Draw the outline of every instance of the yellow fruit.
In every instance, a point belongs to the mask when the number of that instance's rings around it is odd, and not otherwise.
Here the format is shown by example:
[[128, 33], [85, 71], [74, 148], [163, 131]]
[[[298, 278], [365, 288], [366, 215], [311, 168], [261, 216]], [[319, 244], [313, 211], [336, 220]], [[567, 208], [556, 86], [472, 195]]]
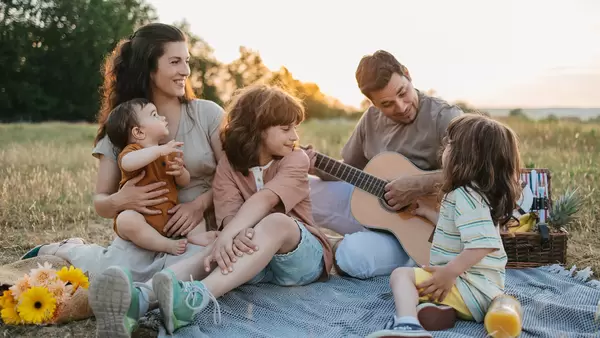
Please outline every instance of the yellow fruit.
[[512, 233], [523, 232], [528, 232], [532, 231], [534, 227], [536, 222], [536, 218], [534, 214], [530, 213], [528, 213], [520, 217], [519, 222], [520, 225], [516, 227], [512, 227], [507, 230]]

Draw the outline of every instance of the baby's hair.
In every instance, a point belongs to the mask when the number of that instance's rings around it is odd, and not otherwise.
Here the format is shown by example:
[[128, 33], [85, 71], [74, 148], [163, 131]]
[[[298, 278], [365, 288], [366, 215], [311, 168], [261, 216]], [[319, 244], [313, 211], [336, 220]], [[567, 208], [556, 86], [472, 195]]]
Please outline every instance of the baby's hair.
[[253, 85], [241, 89], [235, 93], [226, 109], [227, 115], [221, 134], [223, 148], [230, 163], [235, 170], [247, 175], [250, 167], [258, 165], [259, 149], [263, 131], [273, 126], [284, 126], [301, 123], [305, 117], [305, 108], [300, 100], [279, 87], [264, 85]]
[[114, 147], [115, 154], [118, 155], [129, 143], [131, 132], [134, 127], [139, 126], [139, 123], [136, 112], [136, 106], [138, 109], [142, 109], [151, 102], [144, 98], [137, 98], [122, 103], [116, 106], [110, 113], [105, 123], [106, 133]]
[[477, 113], [461, 115], [452, 120], [449, 126], [444, 141], [445, 147], [450, 147], [443, 170], [444, 176], [444, 182], [441, 188], [441, 193], [446, 194], [460, 187], [468, 187], [480, 194], [485, 200], [490, 208], [493, 220], [496, 225], [504, 223], [513, 212], [521, 192], [521, 188], [518, 181], [521, 164], [517, 137], [511, 128], [489, 117]]

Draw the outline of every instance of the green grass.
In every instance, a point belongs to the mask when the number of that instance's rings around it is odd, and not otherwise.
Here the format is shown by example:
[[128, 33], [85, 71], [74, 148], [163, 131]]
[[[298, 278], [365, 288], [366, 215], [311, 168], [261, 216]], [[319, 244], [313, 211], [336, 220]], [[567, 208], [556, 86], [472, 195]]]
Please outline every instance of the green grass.
[[[90, 155], [96, 126], [83, 124], [46, 123], [42, 124], [20, 124], [0, 125], [0, 242], [0, 265], [13, 261], [36, 244], [77, 236], [102, 245], [107, 245], [113, 236], [111, 221], [97, 216], [91, 206], [98, 162]], [[580, 268], [591, 266], [596, 275], [600, 273], [600, 232], [598, 228], [600, 220], [600, 168], [600, 124], [571, 122], [534, 122], [517, 119], [502, 119], [516, 131], [520, 139], [523, 162], [529, 166], [548, 168], [552, 171], [552, 193], [555, 197], [561, 194], [569, 187], [577, 187], [584, 200], [584, 205], [577, 220], [568, 227], [570, 234], [568, 253], [568, 265], [575, 264]], [[339, 158], [340, 150], [352, 131], [356, 120], [306, 121], [299, 129], [303, 144], [313, 144], [316, 149], [328, 155]], [[15, 328], [0, 327], [0, 333], [4, 332], [6, 336], [29, 335], [44, 335], [48, 337], [60, 337], [94, 335], [94, 320], [88, 320], [67, 325], [32, 329], [23, 327]]]

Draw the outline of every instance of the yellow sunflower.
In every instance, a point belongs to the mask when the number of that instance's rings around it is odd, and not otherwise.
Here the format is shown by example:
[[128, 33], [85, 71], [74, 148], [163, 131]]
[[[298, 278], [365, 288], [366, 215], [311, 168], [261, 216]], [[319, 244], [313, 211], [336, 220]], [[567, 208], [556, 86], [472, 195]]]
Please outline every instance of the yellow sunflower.
[[20, 324], [23, 322], [18, 313], [15, 306], [10, 306], [12, 307], [7, 307], [3, 308], [0, 312], [1, 318], [5, 325], [11, 325]]
[[64, 266], [61, 270], [57, 272], [58, 277], [64, 282], [69, 283], [74, 287], [74, 292], [78, 287], [89, 288], [89, 281], [87, 276], [81, 270], [74, 267], [73, 265], [68, 268]]
[[56, 300], [46, 288], [42, 287], [32, 287], [32, 288], [23, 293], [19, 299], [19, 303], [17, 309], [24, 322], [30, 324], [40, 324], [45, 322], [53, 317], [56, 306]]
[[15, 301], [11, 291], [9, 290], [5, 290], [7, 291], [4, 291], [2, 296], [0, 296], [0, 309], [11, 307], [15, 307]]

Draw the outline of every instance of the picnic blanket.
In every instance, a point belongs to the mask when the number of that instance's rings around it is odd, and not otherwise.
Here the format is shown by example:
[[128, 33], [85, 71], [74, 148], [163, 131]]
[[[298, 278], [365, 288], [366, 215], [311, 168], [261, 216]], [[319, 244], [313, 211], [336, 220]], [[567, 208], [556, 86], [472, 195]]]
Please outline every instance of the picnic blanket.
[[[197, 316], [195, 324], [179, 329], [172, 337], [364, 337], [371, 332], [382, 328], [394, 313], [394, 305], [387, 276], [363, 280], [334, 276], [330, 281], [301, 287], [280, 287], [268, 284], [245, 285], [219, 299], [223, 322], [217, 326], [213, 321], [213, 308], [212, 304]], [[557, 265], [519, 270], [508, 270], [506, 275], [507, 293], [517, 296], [524, 309], [523, 338], [538, 337], [600, 337], [600, 327], [594, 319], [600, 297], [600, 282], [590, 279], [592, 271], [588, 268], [576, 272], [576, 266], [569, 271]], [[482, 323], [459, 321], [454, 328], [446, 331], [432, 332], [434, 337], [487, 337]], [[169, 337], [162, 326], [159, 311], [153, 311], [144, 318], [142, 324], [159, 330], [159, 337]]]

